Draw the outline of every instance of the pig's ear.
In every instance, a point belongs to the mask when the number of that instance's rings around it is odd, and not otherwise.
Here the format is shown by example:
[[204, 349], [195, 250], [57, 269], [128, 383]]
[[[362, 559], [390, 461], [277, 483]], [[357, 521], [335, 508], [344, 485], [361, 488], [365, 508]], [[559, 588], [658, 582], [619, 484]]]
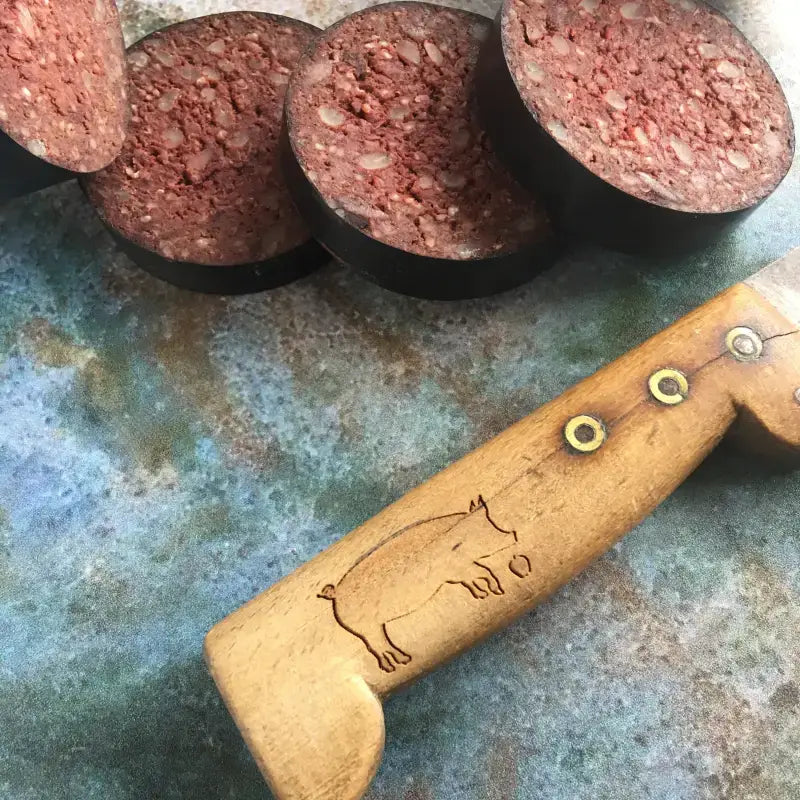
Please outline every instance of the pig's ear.
[[476, 500], [471, 501], [469, 510], [470, 514], [480, 508], [486, 508], [486, 503], [483, 497], [480, 494]]

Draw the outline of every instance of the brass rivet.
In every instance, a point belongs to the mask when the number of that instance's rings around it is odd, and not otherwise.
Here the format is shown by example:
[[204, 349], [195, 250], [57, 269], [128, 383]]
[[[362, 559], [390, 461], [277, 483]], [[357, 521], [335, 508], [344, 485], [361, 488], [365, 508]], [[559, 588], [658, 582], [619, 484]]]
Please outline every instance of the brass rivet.
[[738, 361], [754, 361], [760, 358], [763, 352], [763, 342], [760, 336], [751, 329], [746, 327], [736, 327], [727, 334], [726, 344], [729, 351]]
[[592, 453], [598, 450], [605, 442], [607, 438], [606, 429], [601, 421], [591, 416], [585, 415], [580, 415], [573, 418], [567, 423], [564, 433], [567, 443], [575, 450], [581, 453]]
[[649, 378], [649, 388], [653, 397], [661, 403], [671, 406], [678, 405], [688, 398], [689, 390], [689, 382], [683, 373], [675, 369], [668, 368], [657, 371]]

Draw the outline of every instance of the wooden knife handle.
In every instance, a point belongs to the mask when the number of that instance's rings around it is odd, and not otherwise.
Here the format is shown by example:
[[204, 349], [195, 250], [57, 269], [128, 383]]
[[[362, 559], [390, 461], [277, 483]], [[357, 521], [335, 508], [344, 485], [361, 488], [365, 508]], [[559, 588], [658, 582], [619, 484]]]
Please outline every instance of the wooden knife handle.
[[762, 445], [797, 455], [800, 441], [800, 331], [752, 289], [738, 285], [567, 392], [393, 504], [305, 566], [218, 624], [206, 639], [207, 660], [219, 688], [278, 800], [354, 800], [364, 793], [380, 759], [384, 736], [380, 699], [431, 670], [535, 606], [598, 557], [660, 504], [702, 461], [739, 417]]

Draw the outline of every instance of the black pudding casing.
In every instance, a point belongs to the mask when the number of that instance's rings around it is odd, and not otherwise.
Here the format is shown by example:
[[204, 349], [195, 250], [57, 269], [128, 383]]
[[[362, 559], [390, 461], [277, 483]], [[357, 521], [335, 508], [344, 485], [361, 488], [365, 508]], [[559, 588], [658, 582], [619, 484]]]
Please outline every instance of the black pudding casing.
[[482, 122], [498, 155], [521, 184], [542, 198], [562, 236], [592, 242], [627, 253], [658, 256], [691, 252], [714, 242], [758, 207], [759, 203], [744, 209], [719, 213], [696, 213], [680, 211], [655, 204], [629, 194], [599, 177], [561, 146], [539, 122], [520, 94], [506, 58], [502, 27], [506, 2], [496, 17], [489, 36], [482, 47], [476, 77], [477, 101]]
[[316, 238], [334, 257], [362, 273], [373, 282], [386, 289], [418, 298], [437, 300], [460, 300], [488, 296], [520, 286], [551, 266], [561, 251], [559, 240], [554, 235], [516, 251], [480, 259], [462, 260], [444, 259], [412, 253], [382, 242], [365, 233], [357, 224], [339, 216], [327, 203], [302, 169], [290, 141], [288, 126], [285, 121], [281, 136], [280, 153], [284, 176], [295, 205]]
[[106, 223], [107, 228], [120, 248], [135, 264], [156, 277], [178, 287], [204, 293], [230, 295], [254, 293], [279, 287], [311, 274], [330, 260], [324, 249], [314, 240], [310, 239], [291, 250], [262, 262], [230, 266], [207, 265], [168, 259], [133, 242]]
[[0, 129], [0, 205], [10, 200], [74, 178], [76, 174], [68, 170], [55, 166], [31, 153]]

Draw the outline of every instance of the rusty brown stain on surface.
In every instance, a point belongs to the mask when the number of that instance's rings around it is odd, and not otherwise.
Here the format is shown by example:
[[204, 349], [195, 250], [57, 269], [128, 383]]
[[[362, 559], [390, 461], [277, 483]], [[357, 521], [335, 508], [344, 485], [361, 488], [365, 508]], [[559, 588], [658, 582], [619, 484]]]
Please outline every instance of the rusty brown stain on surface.
[[98, 358], [94, 358], [86, 363], [78, 374], [78, 380], [87, 398], [95, 409], [111, 414], [121, 412], [124, 408], [126, 403], [124, 390], [119, 373], [115, 370], [112, 364]]
[[[614, 668], [629, 669], [637, 664], [648, 669], [659, 663], [686, 686], [685, 716], [678, 721], [684, 731], [681, 738], [697, 748], [711, 750], [718, 762], [718, 767], [711, 775], [697, 777], [707, 790], [710, 800], [790, 800], [782, 785], [775, 782], [768, 771], [769, 758], [768, 743], [776, 740], [778, 721], [770, 718], [724, 682], [726, 677], [697, 669], [691, 650], [680, 641], [678, 622], [656, 609], [638, 586], [630, 573], [619, 565], [607, 560], [599, 563], [595, 569], [596, 594], [605, 593], [619, 611], [613, 615], [625, 620], [626, 626], [637, 630], [641, 644], [633, 654], [623, 653], [623, 660]], [[793, 630], [800, 630], [796, 599], [777, 573], [758, 560], [752, 559], [744, 564], [743, 595], [751, 601], [757, 619], [774, 620], [779, 616], [790, 614], [793, 618], [784, 622]], [[772, 703], [797, 705], [797, 685], [790, 681], [778, 688], [772, 696]], [[595, 608], [598, 598], [589, 605]]]
[[[391, 382], [400, 388], [409, 389], [416, 387], [425, 371], [425, 363], [423, 357], [412, 345], [402, 331], [391, 331], [385, 323], [375, 320], [357, 304], [340, 280], [325, 280], [316, 301], [327, 305], [333, 314], [341, 320], [345, 330], [352, 334], [376, 356]], [[297, 339], [289, 334], [282, 343], [293, 356], [288, 363], [294, 370], [303, 366], [302, 352], [296, 347]], [[399, 363], [403, 366], [401, 370], [395, 369]], [[301, 371], [297, 377], [305, 377]]]
[[500, 737], [493, 742], [487, 766], [486, 787], [486, 800], [515, 800], [518, 782], [517, 777], [518, 743], [507, 737]]
[[[341, 321], [344, 330], [356, 340], [349, 345], [354, 351], [360, 350], [377, 361], [376, 368], [386, 386], [405, 392], [411, 392], [418, 388], [424, 379], [430, 379], [453, 401], [469, 420], [475, 442], [487, 440], [524, 415], [529, 409], [515, 404], [514, 398], [508, 397], [503, 406], [488, 409], [482, 388], [460, 369], [434, 360], [412, 342], [404, 327], [397, 328], [380, 316], [380, 311], [364, 308], [338, 275], [328, 275], [317, 289], [318, 295], [313, 298], [315, 303], [327, 306], [333, 315]], [[281, 345], [283, 358], [300, 385], [308, 388], [317, 395], [317, 359], [309, 358], [308, 351], [290, 327], [281, 334]], [[357, 440], [362, 434], [361, 426], [343, 408], [340, 419], [343, 435]], [[399, 296], [395, 302], [416, 307], [417, 301]], [[423, 314], [435, 316], [435, 309], [425, 307]], [[499, 337], [495, 337], [484, 345], [491, 350], [492, 342], [499, 343]]]
[[431, 789], [427, 786], [416, 786], [406, 791], [405, 795], [403, 796], [403, 800], [433, 800], [433, 795]]
[[110, 360], [97, 358], [88, 362], [76, 375], [76, 394], [80, 403], [91, 417], [113, 427], [117, 435], [120, 446], [137, 464], [150, 473], [156, 473], [172, 463], [174, 451], [178, 443], [188, 442], [191, 438], [188, 421], [179, 417], [162, 418], [148, 413], [148, 409], [141, 406], [132, 394], [130, 382], [131, 378], [125, 365], [117, 364]]
[[109, 294], [132, 306], [152, 324], [151, 330], [142, 332], [142, 347], [151, 349], [164, 370], [165, 378], [177, 394], [194, 409], [213, 435], [223, 440], [228, 446], [224, 448], [223, 457], [231, 463], [245, 465], [257, 471], [270, 470], [281, 460], [280, 446], [267, 431], [257, 432], [257, 422], [245, 408], [236, 405], [227, 388], [224, 376], [212, 359], [209, 350], [214, 330], [228, 315], [229, 299], [221, 296], [185, 292], [168, 285], [141, 271], [108, 269], [104, 274], [104, 285]]
[[793, 713], [797, 713], [800, 709], [800, 687], [795, 681], [789, 681], [777, 687], [770, 698], [770, 703], [778, 712]]
[[30, 355], [41, 366], [52, 368], [83, 367], [96, 356], [93, 350], [79, 345], [68, 335], [43, 318], [38, 317], [32, 319], [20, 329], [19, 340], [22, 350]]
[[709, 776], [699, 776], [713, 800], [788, 800], [788, 796], [778, 786], [766, 770], [769, 762], [768, 742], [776, 740], [775, 722], [765, 717], [744, 698], [737, 695], [721, 683], [721, 679], [702, 671], [693, 676], [686, 706], [687, 712], [685, 739], [696, 746], [710, 749], [718, 759], [718, 769]]
[[689, 656], [681, 643], [675, 621], [655, 607], [652, 600], [643, 592], [630, 571], [618, 563], [606, 559], [598, 562], [587, 577], [590, 593], [589, 606], [601, 605], [605, 600], [614, 606], [614, 616], [625, 620], [625, 626], [637, 632], [638, 646], [634, 652], [621, 654], [614, 650], [608, 655], [624, 660], [627, 666], [651, 669], [655, 663], [672, 667], [689, 662]]
[[35, 317], [21, 329], [19, 337], [20, 349], [42, 368], [75, 368], [74, 396], [68, 405], [71, 412], [81, 409], [94, 421], [113, 430], [121, 449], [137, 464], [153, 474], [171, 462], [176, 443], [189, 437], [188, 422], [179, 418], [160, 418], [149, 413], [149, 409], [140, 407], [133, 385], [133, 378], [126, 355], [112, 348], [105, 348], [100, 352], [80, 345], [67, 333], [57, 328], [45, 319]]
[[[625, 676], [629, 680], [650, 682], [653, 675], [663, 676], [675, 686], [675, 702], [683, 711], [664, 721], [664, 729], [685, 743], [693, 754], [709, 753], [712, 762], [708, 773], [695, 775], [706, 800], [796, 800], [779, 777], [781, 771], [769, 746], [780, 738], [781, 719], [796, 712], [800, 700], [795, 667], [761, 704], [754, 706], [729, 679], [729, 675], [698, 668], [697, 664], [709, 661], [697, 652], [713, 648], [714, 625], [703, 625], [706, 614], [714, 615], [714, 610], [698, 608], [689, 613], [700, 618], [700, 626], [707, 638], [699, 641], [682, 635], [681, 621], [647, 595], [625, 565], [605, 558], [576, 581], [583, 607], [593, 609], [591, 617], [579, 615], [577, 621], [588, 628], [611, 622], [622, 633], [610, 639], [597, 668], [602, 673]], [[756, 620], [772, 620], [782, 629], [781, 640], [792, 640], [800, 652], [800, 612], [790, 587], [767, 565], [751, 557], [742, 567], [743, 582], [741, 591]], [[527, 669], [540, 669], [540, 658], [526, 647], [513, 652], [516, 660]], [[718, 633], [720, 648], [737, 647], [726, 640], [724, 629]], [[691, 763], [708, 757], [694, 754]], [[784, 715], [770, 714], [770, 709], [780, 709]], [[791, 663], [800, 664], [799, 651]]]
[[[743, 571], [743, 596], [750, 602], [759, 618], [791, 625], [800, 624], [800, 612], [798, 608], [798, 597], [776, 571], [759, 558], [752, 556], [745, 563]], [[800, 636], [795, 639], [800, 651]]]
[[153, 553], [152, 560], [157, 563], [167, 563], [185, 551], [191, 550], [192, 546], [198, 543], [210, 541], [230, 536], [235, 527], [235, 523], [231, 517], [231, 509], [225, 504], [210, 504], [201, 506], [193, 506], [187, 514], [171, 532], [169, 537], [159, 544]]
[[281, 454], [279, 445], [266, 431], [256, 433], [257, 422], [245, 408], [234, 404], [218, 366], [213, 361], [209, 352], [211, 334], [216, 323], [220, 322], [227, 312], [227, 302], [224, 298], [201, 295], [187, 296], [183, 293], [175, 296], [167, 312], [163, 315], [160, 329], [153, 343], [153, 348], [159, 362], [165, 369], [172, 385], [182, 398], [196, 409], [203, 421], [212, 431], [214, 436], [227, 440], [226, 455], [236, 462], [245, 464], [256, 470], [271, 470], [278, 464]]

